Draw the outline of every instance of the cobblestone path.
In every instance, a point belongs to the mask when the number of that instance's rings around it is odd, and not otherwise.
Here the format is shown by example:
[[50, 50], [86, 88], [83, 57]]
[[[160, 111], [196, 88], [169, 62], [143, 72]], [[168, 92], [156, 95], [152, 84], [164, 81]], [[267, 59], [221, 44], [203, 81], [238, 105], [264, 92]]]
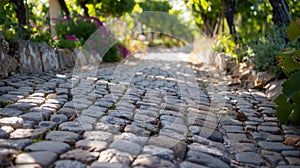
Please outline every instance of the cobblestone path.
[[1, 104], [0, 113], [0, 167], [28, 167], [113, 168], [142, 167], [161, 168], [165, 167], [196, 168], [210, 167], [215, 168], [238, 167], [268, 167], [289, 168], [300, 167], [300, 149], [298, 141], [298, 146], [286, 145], [282, 143], [286, 138], [300, 138], [300, 127], [280, 125], [274, 115], [275, 104], [266, 98], [265, 94], [259, 91], [228, 85], [231, 78], [224, 73], [212, 68], [183, 62], [170, 61], [141, 60], [136, 61], [128, 60], [119, 64], [102, 64], [98, 70], [89, 69], [73, 73], [72, 69], [59, 72], [22, 75], [14, 75], [0, 81], [0, 100]]

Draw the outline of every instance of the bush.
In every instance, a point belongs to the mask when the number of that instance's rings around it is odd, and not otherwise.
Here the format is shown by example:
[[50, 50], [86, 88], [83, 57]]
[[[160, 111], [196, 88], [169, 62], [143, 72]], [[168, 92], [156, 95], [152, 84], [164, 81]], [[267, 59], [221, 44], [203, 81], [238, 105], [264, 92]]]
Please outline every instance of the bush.
[[112, 46], [107, 52], [104, 56], [103, 59], [104, 62], [116, 62], [120, 61], [123, 57], [127, 57], [128, 55], [128, 50], [122, 45], [120, 44], [116, 44]]
[[276, 116], [281, 123], [286, 123], [290, 120], [294, 124], [300, 125], [300, 84], [299, 86], [300, 80], [300, 50], [299, 43], [297, 44], [298, 37], [300, 37], [300, 18], [299, 20], [294, 21], [288, 26], [287, 31], [288, 37], [296, 47], [292, 48], [287, 48], [277, 55], [279, 62], [278, 64], [283, 70], [288, 77], [288, 78], [283, 84], [283, 90], [281, 94], [274, 100], [277, 105], [276, 110]]
[[[72, 19], [65, 18], [56, 21], [55, 29], [57, 35], [53, 37], [54, 45], [60, 48], [67, 48], [72, 49], [77, 48], [81, 49], [85, 43], [88, 39], [90, 44], [89, 49], [93, 51], [94, 54], [102, 53], [106, 52], [103, 58], [103, 62], [114, 62], [119, 61], [123, 58], [128, 56], [128, 50], [122, 44], [118, 43], [111, 46], [107, 52], [102, 50], [112, 43], [114, 41], [114, 37], [112, 33], [108, 30], [106, 28], [103, 24], [98, 18], [92, 17], [84, 17], [80, 16]], [[98, 28], [102, 28], [98, 32], [99, 34], [98, 39], [89, 39], [90, 37]]]
[[285, 34], [283, 30], [281, 29], [277, 29], [279, 30], [272, 30], [266, 34], [261, 36], [259, 39], [250, 43], [249, 46], [253, 52], [252, 55], [254, 58], [255, 69], [256, 69], [260, 71], [267, 71], [271, 72], [277, 76], [278, 77], [282, 76], [282, 71], [277, 65], [276, 59], [276, 55], [283, 49], [287, 46], [287, 43], [286, 43], [284, 38], [283, 38]]
[[21, 27], [18, 24], [18, 20], [17, 20], [15, 12], [13, 8], [13, 3], [9, 3], [9, 1], [5, 0], [0, 2], [0, 30], [5, 38], [9, 43], [15, 40], [20, 38], [23, 39], [28, 39], [29, 35], [29, 27], [25, 25]]
[[56, 40], [55, 44], [57, 47], [64, 48], [74, 49], [75, 48], [81, 48], [85, 42], [99, 27], [103, 26], [103, 23], [98, 20], [100, 19], [93, 17], [85, 17], [79, 16], [81, 17], [77, 17], [70, 19], [65, 17], [65, 18], [56, 21], [55, 25], [55, 29], [57, 36], [54, 37], [54, 40]]
[[213, 48], [216, 51], [221, 52], [225, 52], [225, 53], [230, 55], [234, 57], [236, 57], [236, 51], [235, 53], [236, 45], [234, 41], [234, 38], [230, 35], [220, 35], [217, 37], [217, 41]]

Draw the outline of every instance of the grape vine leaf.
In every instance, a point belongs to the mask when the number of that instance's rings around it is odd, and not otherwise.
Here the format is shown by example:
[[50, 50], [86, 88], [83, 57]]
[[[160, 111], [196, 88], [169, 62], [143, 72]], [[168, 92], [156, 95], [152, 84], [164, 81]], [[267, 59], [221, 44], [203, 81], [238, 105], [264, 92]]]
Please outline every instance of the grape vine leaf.
[[298, 57], [300, 54], [300, 49], [296, 50], [296, 51], [293, 49], [286, 49], [286, 50], [278, 54], [277, 57], [278, 58], [281, 60], [278, 64], [282, 69], [288, 73], [292, 73], [290, 72], [300, 69], [300, 64], [296, 62], [295, 61], [293, 57]]
[[1, 9], [2, 8], [8, 3], [10, 2], [7, 0], [1, 0], [0, 5]]
[[300, 125], [300, 104], [295, 104], [293, 111], [290, 115], [290, 119], [293, 124]]
[[293, 95], [297, 94], [300, 90], [300, 71], [293, 73], [288, 79], [288, 80], [284, 82], [283, 87], [283, 92], [287, 97], [287, 99], [291, 98]]
[[293, 95], [290, 99], [292, 99], [292, 101], [296, 104], [300, 104], [300, 91], [297, 92], [297, 93]]
[[292, 106], [288, 101], [285, 95], [284, 94], [280, 94], [274, 101], [277, 105], [276, 109], [276, 113], [275, 114], [277, 118], [278, 118], [281, 123], [286, 123], [288, 122], [289, 116], [292, 111]]
[[300, 19], [298, 19], [290, 23], [288, 27], [287, 28], [287, 35], [289, 39], [293, 42], [295, 42], [300, 35]]

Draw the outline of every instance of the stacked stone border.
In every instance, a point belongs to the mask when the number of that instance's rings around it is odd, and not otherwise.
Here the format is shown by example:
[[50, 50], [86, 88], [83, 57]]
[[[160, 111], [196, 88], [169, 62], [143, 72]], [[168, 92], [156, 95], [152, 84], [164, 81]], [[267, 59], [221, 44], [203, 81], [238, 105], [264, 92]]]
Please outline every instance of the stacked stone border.
[[27, 40], [16, 40], [9, 44], [4, 37], [0, 32], [0, 78], [4, 78], [12, 74], [21, 73], [21, 74], [25, 73], [48, 72], [61, 69], [74, 67], [78, 51], [78, 50], [63, 49], [53, 48], [49, 46], [45, 42], [39, 43], [35, 43], [31, 41]]

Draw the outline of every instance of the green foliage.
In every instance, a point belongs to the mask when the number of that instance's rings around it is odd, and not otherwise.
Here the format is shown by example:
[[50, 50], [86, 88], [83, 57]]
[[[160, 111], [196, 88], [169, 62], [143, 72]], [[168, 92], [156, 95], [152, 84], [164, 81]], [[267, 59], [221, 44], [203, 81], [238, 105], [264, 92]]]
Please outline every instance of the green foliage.
[[292, 111], [292, 107], [290, 103], [287, 99], [285, 95], [284, 94], [280, 94], [274, 101], [277, 105], [276, 110], [276, 114], [275, 114], [277, 118], [278, 118], [281, 123], [287, 123], [291, 112]]
[[287, 0], [284, 2], [286, 2], [289, 8], [289, 11], [291, 15], [291, 17], [295, 19], [296, 18], [300, 18], [300, 1], [298, 0]]
[[[269, 1], [263, 0], [241, 0], [237, 2], [237, 10], [235, 16], [235, 22], [237, 31], [241, 39], [244, 44], [254, 40], [271, 29], [274, 25], [272, 21], [273, 16], [272, 15], [272, 7]], [[197, 24], [202, 31], [208, 36], [212, 36], [214, 31], [218, 27], [218, 23], [220, 23], [219, 28], [223, 32], [228, 32], [227, 22], [226, 21], [225, 14], [226, 4], [221, 0], [184, 0], [187, 6], [192, 12], [192, 14]], [[300, 0], [288, 0], [287, 2], [290, 13], [293, 19], [294, 18], [300, 17]]]
[[218, 21], [218, 19], [222, 16], [222, 12], [224, 8], [224, 2], [223, 4], [222, 0], [184, 0], [188, 8], [192, 10], [192, 14], [195, 19], [197, 26], [201, 28], [204, 32], [206, 35], [211, 36], [213, 32], [214, 26]]
[[193, 42], [194, 38], [194, 36], [191, 29], [189, 24], [184, 22], [179, 18], [175, 15], [171, 15], [163, 12], [159, 12], [147, 11], [137, 15], [138, 20], [147, 28], [147, 31], [154, 32], [158, 32], [164, 34], [166, 35], [164, 36], [171, 36], [178, 39], [183, 40], [189, 43]]
[[14, 4], [12, 3], [8, 3], [8, 0], [4, 1], [1, 1], [0, 8], [0, 30], [3, 34], [6, 40], [10, 42], [17, 39], [28, 39], [28, 36], [31, 41], [38, 42], [42, 42], [44, 41], [49, 43], [50, 36], [49, 25], [49, 18], [47, 14], [49, 9], [47, 5], [47, 3], [39, 3], [38, 0], [33, 0], [29, 2], [28, 1], [29, 21], [29, 25], [26, 25], [22, 27], [19, 27], [18, 22], [18, 18], [17, 20], [16, 14], [13, 8]]
[[2, 1], [0, 5], [0, 30], [3, 34], [6, 40], [7, 40], [10, 42], [14, 40], [19, 38], [24, 39], [28, 34], [27, 29], [29, 28], [26, 26], [22, 27], [19, 27], [17, 17], [16, 19], [16, 14], [13, 8], [14, 4], [12, 3], [8, 3], [8, 1], [6, 0], [4, 1]]
[[85, 17], [75, 17], [77, 18], [69, 19], [65, 18], [61, 20], [57, 20], [55, 25], [55, 29], [57, 36], [55, 39], [56, 40], [55, 44], [57, 47], [64, 48], [74, 49], [75, 48], [81, 48], [85, 42], [90, 36], [90, 35], [96, 31], [99, 26], [93, 18]]
[[101, 26], [87, 41], [84, 46], [83, 49], [84, 50], [92, 54], [90, 55], [93, 56], [100, 56], [104, 62], [116, 62], [121, 60], [129, 55], [129, 52], [125, 46], [119, 42], [111, 32], [106, 26]]
[[51, 36], [50, 31], [38, 31], [34, 33], [33, 33], [30, 40], [34, 42], [40, 43], [41, 42], [45, 42], [49, 44], [51, 45], [49, 46], [54, 46], [53, 42], [54, 44], [54, 42], [51, 38]]
[[[296, 72], [298, 73], [293, 73], [283, 85], [283, 92], [287, 97], [288, 98], [289, 98], [293, 97], [296, 93], [297, 94], [298, 91], [300, 91], [300, 84], [299, 86], [300, 80], [299, 75], [300, 72]], [[299, 68], [297, 69], [300, 69], [300, 65], [299, 63]]]
[[144, 11], [155, 11], [168, 12], [171, 8], [171, 7], [168, 1], [153, 1], [145, 0], [147, 1], [143, 1], [139, 3], [139, 5], [143, 10]]
[[[103, 61], [106, 62], [117, 62], [121, 60], [122, 58], [120, 54], [118, 53], [116, 45], [117, 47], [117, 44], [116, 44], [112, 46], [105, 54], [103, 58]], [[110, 109], [114, 109], [115, 107], [114, 105], [110, 107]]]
[[233, 37], [230, 35], [221, 35], [217, 37], [217, 41], [215, 45], [214, 46], [214, 50], [220, 52], [224, 52], [232, 56], [236, 57], [236, 51], [235, 53], [236, 45], [234, 41], [234, 37]]
[[135, 4], [135, 1], [133, 0], [101, 0], [100, 6], [102, 7], [99, 9], [101, 13], [105, 16], [119, 17], [125, 14], [126, 13], [131, 12]]
[[148, 46], [151, 47], [157, 47], [162, 45], [163, 44], [163, 40], [161, 39], [156, 39], [154, 40], [149, 42]]
[[284, 32], [281, 30], [276, 30], [274, 29], [265, 34], [261, 35], [257, 40], [250, 42], [249, 46], [252, 48], [254, 55], [254, 60], [255, 68], [260, 71], [269, 71], [277, 75], [277, 76], [280, 75], [281, 71], [277, 66], [276, 58], [276, 54], [286, 47], [287, 47], [287, 45], [284, 40], [283, 37]]
[[296, 48], [287, 48], [282, 51], [282, 52], [277, 55], [277, 59], [278, 57], [280, 61], [278, 64], [287, 74], [289, 74], [294, 71], [300, 69], [300, 64], [293, 60], [300, 56], [300, 49], [296, 50], [294, 49]]
[[260, 36], [271, 30], [272, 32], [273, 25], [274, 25], [272, 21], [272, 9], [271, 5], [269, 1], [263, 0], [244, 0], [242, 1], [238, 1], [238, 10], [236, 16], [237, 20], [239, 20], [236, 25], [237, 30], [239, 35], [241, 38], [243, 43], [247, 43], [257, 39], [257, 38], [261, 38]]
[[[297, 48], [287, 48], [277, 55], [277, 57], [279, 60], [278, 66], [282, 68], [288, 77], [288, 78], [282, 85], [283, 89], [281, 94], [274, 100], [277, 105], [276, 110], [276, 115], [280, 122], [285, 123], [289, 120], [295, 124], [300, 125], [300, 68], [300, 49], [299, 44]], [[300, 18], [295, 21], [291, 22], [287, 29], [288, 37], [292, 37], [289, 39], [295, 43], [300, 35]]]
[[276, 105], [277, 103], [276, 112], [276, 116], [280, 121], [282, 123], [287, 123], [289, 119], [294, 124], [300, 125], [300, 86], [299, 88], [300, 71], [293, 73], [283, 85], [283, 93], [278, 96], [275, 100]]
[[31, 35], [30, 40], [36, 42], [46, 42], [51, 45], [52, 45], [53, 40], [51, 40], [50, 27], [49, 28], [50, 23], [50, 19], [48, 14], [49, 12], [49, 4], [47, 3], [40, 3], [39, 0], [32, 0], [28, 2], [29, 19], [30, 29], [30, 33]]
[[295, 21], [290, 23], [290, 24], [287, 29], [287, 34], [289, 39], [293, 42], [295, 42], [298, 38], [300, 35], [300, 25], [299, 27], [300, 23], [300, 20], [296, 21], [298, 20]]

